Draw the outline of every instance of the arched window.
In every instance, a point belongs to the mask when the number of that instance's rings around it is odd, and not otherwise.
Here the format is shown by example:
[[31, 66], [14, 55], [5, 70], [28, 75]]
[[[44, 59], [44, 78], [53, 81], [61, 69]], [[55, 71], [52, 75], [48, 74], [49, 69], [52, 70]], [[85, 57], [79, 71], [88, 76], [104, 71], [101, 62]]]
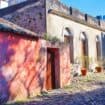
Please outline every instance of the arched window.
[[73, 34], [71, 30], [69, 29], [71, 28], [66, 27], [63, 32], [64, 38], [64, 43], [68, 43], [70, 46], [70, 62], [73, 63], [74, 61], [74, 56], [73, 52], [74, 54], [73, 41]]
[[84, 56], [88, 56], [88, 40], [85, 32], [82, 32], [80, 36], [81, 44], [82, 55]]
[[99, 36], [96, 36], [96, 48], [97, 56], [97, 60], [99, 60], [101, 55], [101, 47], [100, 40]]
[[81, 32], [80, 36], [81, 46], [81, 51], [82, 55], [81, 53], [82, 57], [82, 62], [84, 67], [87, 67], [87, 64], [90, 63], [86, 61], [88, 61], [88, 40], [85, 32]]
[[72, 33], [70, 29], [66, 27], [64, 30], [63, 35], [64, 33], [64, 42], [66, 43], [70, 43], [70, 39], [74, 38], [73, 37]]

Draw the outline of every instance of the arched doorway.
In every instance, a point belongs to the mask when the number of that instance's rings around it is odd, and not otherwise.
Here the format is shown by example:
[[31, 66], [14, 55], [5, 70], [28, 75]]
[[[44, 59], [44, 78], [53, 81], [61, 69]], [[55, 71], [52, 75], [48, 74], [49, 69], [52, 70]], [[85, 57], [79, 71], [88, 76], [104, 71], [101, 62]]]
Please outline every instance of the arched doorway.
[[81, 54], [82, 66], [88, 68], [89, 61], [88, 54], [88, 40], [85, 32], [82, 32], [80, 36], [81, 46]]
[[97, 60], [99, 60], [101, 56], [101, 45], [99, 36], [96, 36], [96, 50], [97, 56]]
[[64, 36], [64, 43], [68, 43], [70, 46], [70, 63], [73, 63], [74, 61], [74, 54], [73, 41], [73, 34], [71, 30], [69, 29], [71, 28], [66, 27], [64, 30], [63, 34]]

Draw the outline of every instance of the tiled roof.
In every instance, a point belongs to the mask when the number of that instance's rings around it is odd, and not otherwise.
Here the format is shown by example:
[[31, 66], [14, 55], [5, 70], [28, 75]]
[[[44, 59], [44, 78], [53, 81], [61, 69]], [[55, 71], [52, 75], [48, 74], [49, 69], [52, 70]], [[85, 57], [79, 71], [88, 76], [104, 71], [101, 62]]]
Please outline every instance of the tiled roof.
[[40, 37], [41, 39], [41, 35], [39, 35], [29, 30], [23, 28], [10, 22], [8, 22], [8, 21], [1, 18], [0, 19], [0, 31], [5, 32], [11, 32], [23, 35], [25, 35], [33, 37]]

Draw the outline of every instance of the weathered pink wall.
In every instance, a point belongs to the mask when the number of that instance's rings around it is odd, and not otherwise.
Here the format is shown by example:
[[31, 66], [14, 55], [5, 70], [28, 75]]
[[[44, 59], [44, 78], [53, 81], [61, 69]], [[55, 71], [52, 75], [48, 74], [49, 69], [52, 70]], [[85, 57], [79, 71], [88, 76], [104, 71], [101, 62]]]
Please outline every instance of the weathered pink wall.
[[55, 52], [55, 68], [56, 72], [55, 70], [56, 74], [56, 83], [58, 88], [59, 86], [62, 87], [69, 85], [70, 85], [71, 76], [70, 71], [71, 73], [70, 68], [70, 47], [67, 43], [66, 45], [64, 44], [55, 44], [57, 43], [53, 44], [55, 43], [50, 44], [52, 43], [47, 43], [47, 45], [49, 48], [56, 49]]
[[69, 45], [66, 45], [62, 46], [62, 47], [60, 51], [60, 76], [61, 84], [60, 82], [61, 86], [62, 87], [69, 85], [70, 85], [70, 78], [71, 80], [70, 71], [70, 51], [69, 47], [70, 49]]
[[10, 95], [10, 99], [13, 99], [17, 98], [21, 99], [23, 96], [24, 98], [27, 97], [29, 95], [31, 96], [36, 94], [42, 90], [43, 90], [44, 86], [46, 65], [46, 59], [44, 55], [45, 51], [42, 47], [41, 49], [41, 40], [35, 40], [31, 38], [26, 38], [21, 36], [15, 35], [11, 33], [6, 33], [0, 32], [0, 70], [5, 79], [8, 83]]
[[[46, 76], [47, 58], [47, 47], [49, 47], [45, 40], [27, 37], [21, 35], [21, 36], [16, 34], [5, 32], [0, 32], [0, 81], [0, 90], [4, 89], [3, 90], [3, 91], [6, 95], [9, 91], [9, 98], [10, 100], [26, 98], [29, 96], [33, 96], [37, 95], [41, 91], [46, 89]], [[55, 61], [56, 77], [56, 81], [57, 87], [62, 87], [70, 84], [70, 64], [69, 51], [69, 47], [64, 47], [61, 49], [60, 47], [56, 50], [55, 55]], [[1, 86], [4, 80], [6, 85]], [[54, 48], [52, 47], [55, 47], [51, 45], [50, 47]], [[8, 90], [8, 91], [6, 94], [5, 92]]]

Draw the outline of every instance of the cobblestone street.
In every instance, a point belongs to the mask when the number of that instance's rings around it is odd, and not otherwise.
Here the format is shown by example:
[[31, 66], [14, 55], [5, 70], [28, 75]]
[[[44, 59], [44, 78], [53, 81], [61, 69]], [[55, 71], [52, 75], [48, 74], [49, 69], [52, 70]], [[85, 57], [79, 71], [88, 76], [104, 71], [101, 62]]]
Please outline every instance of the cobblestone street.
[[73, 78], [72, 82], [70, 86], [66, 87], [63, 89], [61, 89], [50, 91], [49, 92], [44, 94], [41, 96], [36, 97], [25, 102], [17, 102], [12, 104], [12, 103], [8, 105], [105, 105], [105, 72], [101, 72], [103, 73], [87, 73], [89, 74], [85, 77], [77, 77]]

